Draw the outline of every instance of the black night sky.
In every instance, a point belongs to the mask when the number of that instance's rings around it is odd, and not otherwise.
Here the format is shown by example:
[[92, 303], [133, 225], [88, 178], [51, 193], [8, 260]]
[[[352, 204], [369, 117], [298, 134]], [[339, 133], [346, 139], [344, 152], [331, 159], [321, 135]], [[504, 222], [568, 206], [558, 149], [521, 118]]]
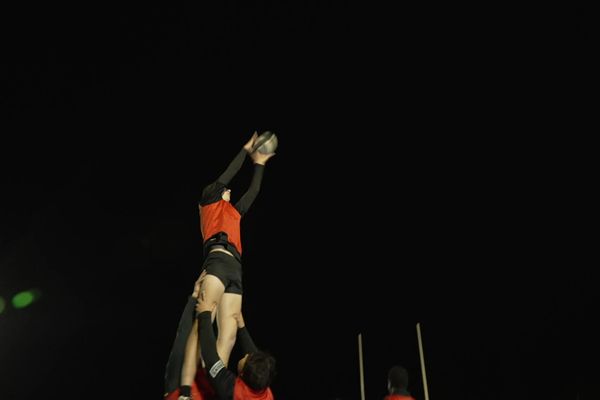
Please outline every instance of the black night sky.
[[[598, 399], [596, 319], [599, 283], [591, 267], [562, 243], [561, 191], [556, 184], [561, 169], [544, 166], [537, 150], [513, 126], [526, 109], [503, 98], [508, 92], [518, 99], [519, 63], [532, 57], [525, 44], [508, 50], [514, 39], [512, 28], [488, 11], [409, 7], [393, 10], [328, 1], [313, 5], [264, 2], [240, 5], [227, 1], [203, 5], [81, 5], [3, 6], [2, 108], [6, 113], [0, 149], [0, 399], [58, 398], [117, 399], [161, 399], [164, 368], [182, 310], [203, 260], [197, 205], [202, 187], [217, 177], [254, 131], [274, 130], [280, 138], [276, 156], [267, 164], [261, 192], [241, 225], [244, 248], [244, 316], [258, 346], [273, 352], [279, 364], [273, 389], [277, 399], [360, 399], [357, 335], [363, 335], [366, 400], [380, 400], [386, 395], [386, 371], [396, 363], [409, 368], [411, 393], [419, 400], [424, 398], [415, 324], [421, 322], [429, 393], [431, 399]], [[577, 61], [591, 41], [590, 14], [581, 9], [566, 11], [550, 36]], [[234, 201], [248, 186], [252, 169], [248, 160], [232, 183]], [[15, 293], [35, 289], [41, 296], [29, 306], [18, 310], [10, 303]]]

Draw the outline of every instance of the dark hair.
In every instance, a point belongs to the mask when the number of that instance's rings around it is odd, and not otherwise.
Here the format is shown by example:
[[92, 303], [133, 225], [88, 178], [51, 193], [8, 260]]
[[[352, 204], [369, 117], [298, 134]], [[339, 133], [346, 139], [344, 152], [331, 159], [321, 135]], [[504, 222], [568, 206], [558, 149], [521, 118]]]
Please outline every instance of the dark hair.
[[276, 373], [275, 369], [276, 363], [274, 357], [266, 352], [259, 351], [249, 354], [242, 372], [241, 377], [246, 384], [252, 389], [258, 391], [263, 390], [269, 387]]
[[409, 380], [407, 371], [404, 367], [400, 366], [393, 366], [389, 371], [388, 378], [391, 386], [395, 389], [407, 389], [408, 385], [408, 380]]

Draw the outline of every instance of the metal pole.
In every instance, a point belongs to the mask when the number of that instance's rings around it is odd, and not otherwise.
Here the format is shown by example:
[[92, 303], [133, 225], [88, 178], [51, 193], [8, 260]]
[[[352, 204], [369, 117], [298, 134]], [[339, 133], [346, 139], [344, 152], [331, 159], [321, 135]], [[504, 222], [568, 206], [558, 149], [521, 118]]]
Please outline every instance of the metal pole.
[[426, 376], [425, 365], [423, 350], [422, 340], [420, 327], [420, 323], [417, 323], [416, 325], [418, 340], [418, 344], [420, 357], [421, 369], [423, 379], [424, 391], [425, 400], [429, 400], [427, 380]]
[[361, 396], [361, 400], [365, 400], [364, 376], [363, 360], [362, 345], [362, 334], [359, 334], [358, 337], [359, 362], [360, 382]]

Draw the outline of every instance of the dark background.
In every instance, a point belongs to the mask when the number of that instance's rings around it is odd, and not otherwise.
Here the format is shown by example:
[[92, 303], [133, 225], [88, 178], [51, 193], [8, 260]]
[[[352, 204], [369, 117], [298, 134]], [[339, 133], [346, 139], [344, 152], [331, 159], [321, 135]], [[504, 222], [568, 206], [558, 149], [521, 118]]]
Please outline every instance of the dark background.
[[[421, 322], [430, 397], [466, 399], [534, 398], [597, 399], [597, 281], [593, 267], [568, 244], [579, 236], [569, 225], [576, 216], [559, 184], [568, 180], [559, 165], [547, 163], [553, 139], [530, 139], [533, 94], [545, 96], [544, 73], [536, 61], [554, 48], [565, 51], [572, 66], [586, 65], [592, 37], [589, 9], [556, 10], [555, 20], [514, 10], [357, 6], [343, 2], [285, 5], [269, 2], [239, 5], [215, 1], [211, 5], [159, 6], [3, 6], [2, 105], [7, 112], [0, 147], [0, 296], [7, 302], [21, 290], [36, 289], [42, 296], [29, 307], [17, 310], [9, 304], [0, 315], [0, 398], [161, 398], [165, 364], [181, 311], [203, 261], [196, 203], [203, 186], [217, 177], [254, 131], [275, 130], [281, 144], [268, 164], [261, 193], [243, 222], [245, 317], [257, 344], [277, 356], [279, 373], [273, 389], [278, 399], [360, 399], [357, 335], [363, 333], [366, 399], [382, 399], [386, 392], [386, 373], [397, 362], [409, 368], [413, 395], [424, 400], [415, 324]], [[232, 183], [234, 201], [245, 190], [252, 174], [248, 162]]]

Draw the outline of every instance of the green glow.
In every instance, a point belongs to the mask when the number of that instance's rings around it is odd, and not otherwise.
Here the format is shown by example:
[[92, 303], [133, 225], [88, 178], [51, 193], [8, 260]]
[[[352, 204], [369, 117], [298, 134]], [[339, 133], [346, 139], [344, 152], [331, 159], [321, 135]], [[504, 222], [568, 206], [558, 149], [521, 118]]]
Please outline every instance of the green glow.
[[3, 311], [4, 311], [6, 302], [5, 301], [1, 296], [0, 299], [0, 313], [1, 315]]
[[12, 299], [12, 303], [13, 307], [18, 309], [27, 307], [40, 297], [39, 291], [35, 289], [30, 290], [26, 290], [16, 294]]

